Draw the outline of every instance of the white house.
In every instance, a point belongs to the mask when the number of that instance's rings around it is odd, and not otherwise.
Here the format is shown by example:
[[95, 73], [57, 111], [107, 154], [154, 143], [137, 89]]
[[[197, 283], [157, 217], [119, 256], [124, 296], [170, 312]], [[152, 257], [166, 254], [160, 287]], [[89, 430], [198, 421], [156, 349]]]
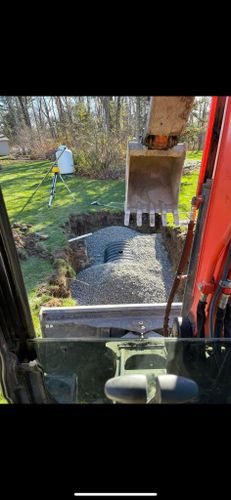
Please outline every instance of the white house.
[[5, 136], [2, 134], [0, 134], [0, 156], [5, 156], [9, 155], [9, 139]]

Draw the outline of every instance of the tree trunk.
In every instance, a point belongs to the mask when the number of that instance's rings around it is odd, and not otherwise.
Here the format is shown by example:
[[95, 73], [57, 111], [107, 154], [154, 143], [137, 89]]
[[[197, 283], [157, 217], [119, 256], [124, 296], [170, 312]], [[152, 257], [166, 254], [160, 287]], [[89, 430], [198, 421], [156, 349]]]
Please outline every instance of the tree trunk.
[[137, 96], [136, 99], [136, 136], [138, 141], [140, 140], [141, 126], [141, 100], [140, 96]]
[[9, 115], [10, 115], [10, 120], [12, 124], [12, 129], [14, 136], [15, 134], [16, 136], [20, 129], [20, 124], [19, 115], [15, 106], [15, 98], [11, 96], [6, 96], [5, 98], [7, 103]]
[[50, 117], [53, 126], [53, 130], [56, 138], [58, 138], [59, 137], [57, 113], [55, 99], [54, 97], [51, 97], [49, 104], [51, 104], [51, 108], [52, 114], [51, 119]]
[[27, 106], [26, 102], [23, 98], [23, 96], [18, 96], [18, 100], [20, 105], [24, 120], [25, 123], [31, 130], [32, 128], [29, 115]]
[[66, 108], [67, 114], [70, 126], [71, 125], [73, 125], [73, 122], [71, 109], [68, 101], [68, 97], [66, 96], [64, 97]]
[[90, 105], [90, 98], [91, 100], [90, 96], [87, 96], [87, 110], [89, 115], [91, 110]]
[[38, 107], [38, 113], [40, 128], [42, 129], [44, 126], [44, 120], [42, 114], [42, 99], [44, 98], [40, 97], [38, 99], [39, 106]]
[[57, 139], [57, 136], [54, 125], [51, 120], [49, 111], [47, 103], [45, 97], [43, 97], [43, 101], [45, 112], [49, 127], [50, 131], [51, 134], [53, 139]]
[[117, 97], [117, 101], [116, 118], [116, 123], [115, 125], [117, 135], [120, 131], [120, 123], [121, 107], [121, 96], [119, 96]]
[[103, 98], [102, 96], [102, 100], [105, 116], [106, 127], [109, 135], [112, 129], [112, 119], [110, 109], [110, 104], [112, 100], [112, 96], [104, 96]]
[[63, 107], [62, 101], [60, 96], [56, 96], [55, 101], [56, 99], [56, 104], [58, 111], [61, 128], [67, 140], [67, 133], [66, 126], [65, 113]]
[[36, 127], [38, 136], [40, 143], [41, 145], [42, 143], [40, 131], [38, 120], [38, 118], [37, 118], [35, 109], [33, 99], [32, 97], [32, 109], [34, 117]]
[[[199, 133], [198, 138], [198, 151], [201, 151], [203, 149], [205, 137], [205, 130], [203, 130]], [[204, 100], [203, 105], [203, 107], [201, 115], [201, 119], [202, 123], [205, 121], [206, 111], [206, 103]]]
[[105, 119], [106, 123], [107, 132], [110, 133], [110, 123], [109, 106], [109, 99], [106, 95], [104, 98], [103, 96], [103, 106], [105, 115]]

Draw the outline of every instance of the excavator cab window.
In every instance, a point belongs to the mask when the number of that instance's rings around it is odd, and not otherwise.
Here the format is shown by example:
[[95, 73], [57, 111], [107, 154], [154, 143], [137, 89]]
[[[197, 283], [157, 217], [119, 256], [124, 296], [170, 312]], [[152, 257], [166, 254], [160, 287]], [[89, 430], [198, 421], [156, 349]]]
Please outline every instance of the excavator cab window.
[[108, 380], [126, 375], [144, 375], [147, 380], [147, 403], [158, 403], [156, 396], [156, 385], [157, 377], [165, 375], [173, 375], [194, 381], [198, 387], [198, 395], [187, 403], [194, 404], [231, 404], [231, 381], [229, 375], [231, 368], [231, 339], [216, 339], [212, 341], [208, 339], [191, 339], [161, 338], [157, 337], [143, 340], [137, 339], [90, 339], [86, 340], [80, 339], [34, 339], [29, 342], [37, 352], [38, 359], [44, 370], [45, 385], [50, 397], [55, 403], [78, 404], [109, 404], [113, 402], [105, 394], [105, 386]]
[[[166, 304], [160, 303], [103, 305], [90, 308], [78, 307], [66, 309], [57, 308], [54, 318], [52, 306], [41, 313], [42, 338], [36, 338], [21, 270], [2, 194], [0, 188], [0, 381], [4, 395], [9, 403], [111, 404], [116, 402], [156, 404], [170, 402], [197, 404], [203, 403], [231, 403], [231, 384], [230, 379], [231, 361], [230, 314], [228, 303], [231, 287], [230, 254], [230, 164], [227, 160], [230, 156], [230, 129], [231, 101], [229, 97], [217, 119], [222, 134], [219, 146], [215, 142], [207, 165], [205, 158], [199, 185], [203, 185], [204, 180], [210, 181], [207, 198], [196, 197], [192, 212], [196, 211], [200, 202], [206, 211], [200, 223], [205, 225], [203, 232], [203, 251], [200, 255], [202, 263], [197, 269], [203, 272], [200, 276], [200, 289], [195, 283], [194, 306], [191, 302], [192, 282], [187, 297], [191, 316], [186, 318], [190, 324], [185, 339], [185, 321], [178, 325], [178, 337], [164, 336], [163, 321]], [[161, 217], [162, 224], [166, 225], [168, 213], [172, 213], [175, 224], [179, 224], [178, 211], [179, 189], [186, 149], [178, 140], [186, 126], [194, 98], [190, 96], [176, 97], [152, 97], [148, 126], [144, 131], [141, 143], [130, 141], [127, 150], [125, 208], [124, 225], [129, 225], [132, 215], [136, 217], [137, 226], [142, 226], [144, 216], [148, 217], [150, 226], [155, 227], [155, 216]], [[121, 246], [108, 251], [105, 259], [122, 257], [133, 266], [130, 248]], [[197, 338], [191, 327], [200, 312], [201, 326]], [[180, 318], [182, 303], [172, 303], [171, 314]], [[205, 307], [210, 293], [214, 293], [209, 313], [205, 318]], [[192, 255], [198, 255], [200, 239], [198, 245], [193, 247]], [[189, 274], [195, 277], [196, 259], [193, 269], [189, 268]], [[175, 280], [183, 278], [181, 267]], [[215, 336], [207, 336], [214, 328]], [[224, 263], [224, 275], [219, 271]], [[207, 283], [203, 274], [205, 267]], [[210, 188], [213, 198], [213, 204], [210, 197]], [[216, 267], [210, 270], [211, 262]], [[227, 307], [226, 317], [223, 306]], [[214, 169], [215, 157], [218, 161]], [[218, 289], [214, 294], [215, 283]], [[224, 325], [224, 338], [221, 332]], [[196, 309], [198, 301], [200, 310]]]

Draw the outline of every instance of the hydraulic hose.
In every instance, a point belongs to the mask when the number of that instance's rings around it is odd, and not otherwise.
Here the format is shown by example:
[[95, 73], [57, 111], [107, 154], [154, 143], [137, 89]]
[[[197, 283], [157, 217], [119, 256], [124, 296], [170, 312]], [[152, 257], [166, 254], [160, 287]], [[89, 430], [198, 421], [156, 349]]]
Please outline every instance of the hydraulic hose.
[[231, 336], [231, 305], [229, 302], [226, 308], [226, 312], [224, 320], [224, 337], [226, 338], [230, 338]]
[[224, 321], [226, 310], [219, 307], [217, 307], [215, 325], [215, 337], [217, 338], [221, 338], [222, 330], [223, 332]]
[[197, 206], [196, 205], [196, 199], [192, 198], [192, 208], [185, 241], [182, 254], [180, 260], [177, 270], [168, 299], [166, 307], [163, 325], [164, 336], [168, 336], [169, 332], [169, 318], [172, 304], [178, 288], [183, 276], [183, 272], [188, 262], [189, 257], [192, 246], [194, 233], [194, 227], [195, 223]]
[[198, 303], [197, 310], [197, 325], [198, 337], [200, 338], [204, 338], [205, 336], [205, 320], [206, 318], [205, 313], [206, 301], [201, 301], [201, 299]]
[[[209, 328], [210, 336], [214, 338], [214, 330], [213, 323], [214, 313], [218, 298], [222, 291], [222, 287], [219, 282], [219, 284], [214, 294], [210, 304], [209, 313]], [[222, 275], [220, 281], [225, 281], [227, 278], [230, 269], [231, 263], [231, 243], [230, 241], [226, 259]]]

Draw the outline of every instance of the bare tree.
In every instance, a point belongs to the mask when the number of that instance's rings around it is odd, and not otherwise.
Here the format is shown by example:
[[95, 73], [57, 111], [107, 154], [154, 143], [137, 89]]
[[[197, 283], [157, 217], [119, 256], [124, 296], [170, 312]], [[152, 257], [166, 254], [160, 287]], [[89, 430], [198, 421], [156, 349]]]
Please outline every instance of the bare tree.
[[112, 129], [112, 125], [111, 108], [110, 110], [111, 103], [113, 99], [112, 96], [106, 96], [102, 97], [102, 102], [104, 110], [105, 116], [106, 128], [109, 135]]
[[61, 129], [67, 139], [67, 133], [66, 122], [65, 113], [61, 97], [56, 95], [55, 100], [58, 112], [59, 117], [59, 121]]
[[21, 109], [25, 123], [25, 124], [28, 128], [32, 129], [30, 118], [28, 110], [28, 100], [27, 96], [18, 96], [18, 99]]
[[69, 103], [67, 95], [66, 97], [65, 95], [64, 100], [66, 107], [66, 112], [68, 117], [69, 123], [69, 125], [73, 126], [73, 121], [71, 109], [70, 103]]
[[52, 121], [50, 117], [50, 113], [47, 102], [44, 96], [43, 99], [43, 103], [45, 114], [50, 130], [51, 135], [55, 140], [57, 137], [57, 136], [54, 124], [54, 119], [52, 123]]
[[139, 140], [141, 129], [141, 100], [140, 96], [137, 96], [136, 99], [136, 134], [137, 140]]
[[118, 96], [117, 99], [116, 117], [116, 121], [115, 125], [116, 131], [118, 134], [120, 130], [120, 124], [121, 108], [121, 96]]
[[42, 143], [40, 131], [38, 117], [36, 113], [36, 112], [34, 104], [34, 100], [33, 97], [31, 102], [33, 113], [34, 118], [37, 131], [38, 136], [40, 143]]

